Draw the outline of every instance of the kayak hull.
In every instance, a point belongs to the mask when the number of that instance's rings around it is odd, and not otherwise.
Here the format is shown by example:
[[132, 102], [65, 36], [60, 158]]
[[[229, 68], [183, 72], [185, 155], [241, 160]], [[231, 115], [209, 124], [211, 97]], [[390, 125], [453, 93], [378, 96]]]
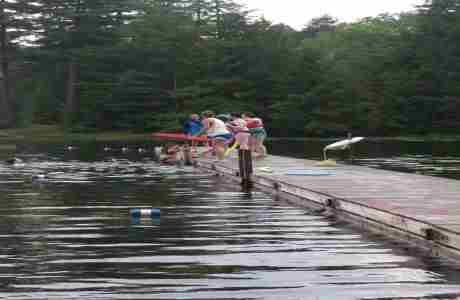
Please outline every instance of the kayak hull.
[[207, 136], [193, 136], [182, 133], [153, 133], [151, 137], [158, 140], [179, 141], [192, 141], [203, 142], [207, 142], [208, 140]]

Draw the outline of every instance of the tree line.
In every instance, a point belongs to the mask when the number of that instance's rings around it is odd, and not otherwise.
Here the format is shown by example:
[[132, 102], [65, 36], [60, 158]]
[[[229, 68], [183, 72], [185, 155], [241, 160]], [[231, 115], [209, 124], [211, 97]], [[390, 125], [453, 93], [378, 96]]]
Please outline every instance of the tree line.
[[460, 0], [429, 0], [412, 12], [365, 18], [352, 23], [340, 23], [333, 17], [326, 15], [310, 20], [301, 31], [282, 24], [275, 24], [263, 18], [256, 18], [244, 7], [230, 0], [0, 0], [0, 127], [28, 126], [32, 124], [59, 124], [70, 130], [83, 132], [111, 129], [126, 129], [141, 131], [178, 130], [189, 113], [210, 109], [220, 112], [251, 111], [264, 119], [271, 134], [277, 136], [329, 136], [344, 135], [348, 132], [370, 135], [390, 135], [440, 133], [455, 134], [460, 132], [460, 56]]

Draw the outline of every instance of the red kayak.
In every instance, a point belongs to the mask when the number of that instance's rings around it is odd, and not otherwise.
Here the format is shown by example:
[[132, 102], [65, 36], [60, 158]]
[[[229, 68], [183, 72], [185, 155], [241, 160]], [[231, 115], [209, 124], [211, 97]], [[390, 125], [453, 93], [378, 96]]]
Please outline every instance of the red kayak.
[[153, 133], [152, 136], [155, 139], [163, 140], [178, 141], [192, 141], [203, 142], [207, 142], [208, 140], [207, 136], [192, 136], [182, 133]]

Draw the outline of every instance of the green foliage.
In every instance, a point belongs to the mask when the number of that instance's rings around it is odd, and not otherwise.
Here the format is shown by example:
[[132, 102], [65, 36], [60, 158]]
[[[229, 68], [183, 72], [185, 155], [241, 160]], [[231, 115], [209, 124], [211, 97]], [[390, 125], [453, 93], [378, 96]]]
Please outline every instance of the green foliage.
[[154, 132], [158, 131], [173, 132], [181, 132], [183, 129], [183, 125], [187, 118], [187, 114], [179, 114], [172, 112], [171, 113], [159, 114], [152, 115], [148, 117], [145, 128], [150, 131]]
[[[272, 135], [289, 136], [343, 136], [350, 131], [357, 135], [384, 135], [422, 133], [458, 133], [460, 109], [460, 47], [458, 41], [460, 37], [460, 0], [427, 1], [416, 13], [396, 15], [382, 15], [350, 23], [340, 23], [328, 14], [311, 20], [301, 32], [282, 24], [273, 24], [264, 19], [251, 20], [244, 8], [230, 0], [36, 0], [41, 16], [31, 20], [25, 8], [19, 20], [28, 20], [32, 31], [41, 32], [34, 48], [26, 47], [17, 50], [24, 66], [29, 66], [31, 72], [25, 72], [16, 88], [16, 106], [21, 124], [35, 122], [50, 123], [68, 120], [72, 130], [83, 131], [107, 129], [146, 131], [180, 131], [185, 117], [190, 113], [211, 109], [217, 112], [251, 111], [262, 117]], [[28, 1], [17, 1], [18, 5]]]
[[56, 124], [59, 120], [61, 109], [59, 99], [53, 98], [52, 87], [49, 81], [36, 79], [28, 79], [17, 83], [18, 91], [16, 101], [16, 106], [18, 115], [17, 118], [17, 126], [24, 127], [34, 124]]
[[276, 135], [283, 136], [303, 136], [310, 131], [310, 126], [314, 126], [314, 119], [311, 113], [319, 107], [319, 99], [311, 95], [290, 95], [287, 99], [283, 99], [275, 103], [271, 106], [272, 112], [272, 118], [270, 126], [271, 128], [270, 132]]

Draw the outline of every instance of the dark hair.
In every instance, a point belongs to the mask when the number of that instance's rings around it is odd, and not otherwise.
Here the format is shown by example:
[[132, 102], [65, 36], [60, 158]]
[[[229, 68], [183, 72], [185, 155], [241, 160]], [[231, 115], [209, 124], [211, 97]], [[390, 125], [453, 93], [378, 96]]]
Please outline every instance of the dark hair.
[[209, 118], [216, 116], [215, 115], [215, 113], [213, 111], [209, 110], [202, 112], [202, 117]]
[[250, 112], [244, 112], [243, 114], [246, 116], [251, 118], [254, 117], [254, 114]]
[[235, 112], [230, 113], [231, 116], [236, 118], [240, 118], [241, 117], [241, 113]]
[[215, 117], [218, 119], [219, 119], [224, 122], [228, 122], [231, 118], [231, 116], [227, 114], [220, 114]]

